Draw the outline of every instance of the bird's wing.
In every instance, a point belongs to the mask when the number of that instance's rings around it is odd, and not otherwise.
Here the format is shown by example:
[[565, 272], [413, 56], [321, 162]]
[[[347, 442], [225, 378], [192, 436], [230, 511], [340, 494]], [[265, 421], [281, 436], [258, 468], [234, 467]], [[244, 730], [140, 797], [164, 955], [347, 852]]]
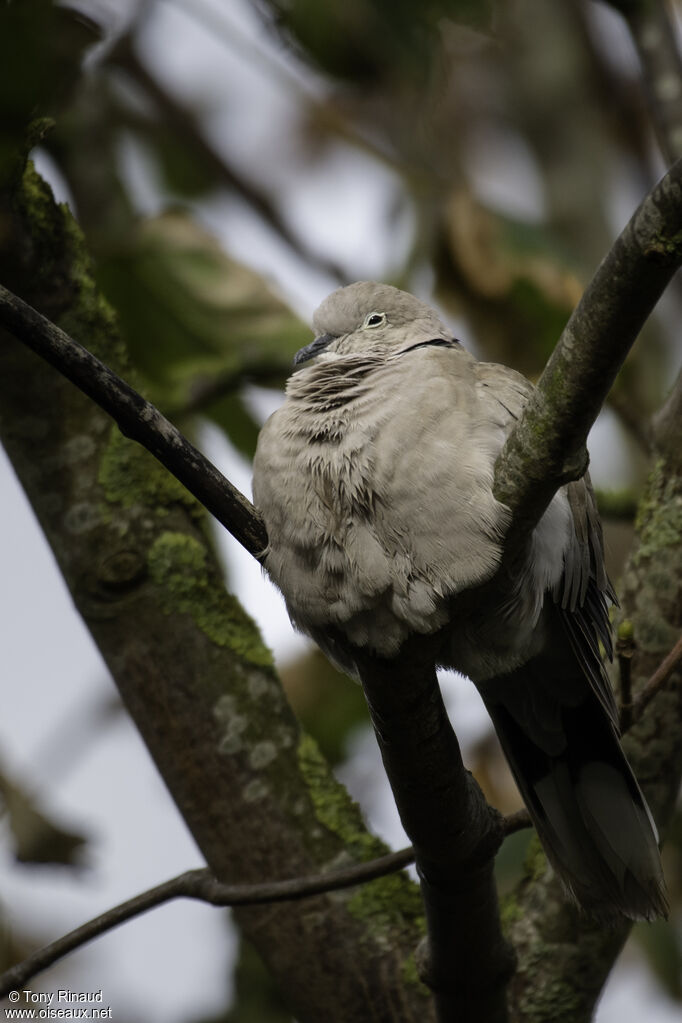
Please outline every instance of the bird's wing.
[[[560, 617], [572, 648], [587, 678], [614, 725], [618, 723], [618, 714], [611, 686], [604, 667], [600, 643], [610, 660], [613, 653], [608, 604], [618, 602], [605, 568], [602, 529], [589, 476], [586, 472], [582, 478], [562, 488], [568, 500], [571, 514], [571, 534], [563, 554], [563, 571], [552, 590], [552, 597], [560, 609]], [[509, 430], [519, 417], [532, 391], [532, 385], [518, 373], [498, 364], [478, 363], [479, 378], [491, 401], [497, 401], [509, 414]]]

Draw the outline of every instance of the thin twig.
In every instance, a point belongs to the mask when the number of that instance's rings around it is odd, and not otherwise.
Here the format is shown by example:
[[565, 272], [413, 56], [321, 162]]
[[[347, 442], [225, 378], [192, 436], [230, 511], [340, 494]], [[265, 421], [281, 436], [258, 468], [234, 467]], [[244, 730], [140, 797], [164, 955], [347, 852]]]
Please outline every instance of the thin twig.
[[[190, 898], [220, 907], [254, 905], [302, 899], [365, 883], [403, 869], [415, 860], [415, 852], [411, 846], [401, 850], [340, 870], [281, 881], [247, 885], [229, 885], [218, 882], [206, 868], [187, 871], [119, 904], [41, 948], [0, 974], [0, 998], [6, 996], [11, 990], [20, 988], [30, 979], [73, 951], [131, 919], [176, 898]], [[507, 835], [530, 826], [530, 819], [526, 810], [522, 809], [504, 819], [504, 830]]]
[[20, 988], [33, 976], [52, 965], [70, 952], [127, 921], [169, 901], [179, 898], [190, 898], [220, 907], [255, 905], [302, 899], [367, 882], [403, 868], [414, 860], [413, 850], [409, 848], [341, 870], [281, 881], [247, 885], [229, 885], [218, 882], [207, 869], [190, 870], [152, 888], [112, 908], [36, 951], [0, 975], [0, 997], [6, 996], [11, 990]]
[[681, 635], [674, 647], [661, 663], [632, 704], [632, 723], [636, 722], [642, 715], [645, 709], [651, 701], [661, 690], [676, 667], [682, 659], [682, 637]]
[[192, 445], [161, 412], [88, 351], [26, 303], [0, 285], [0, 324], [69, 379], [114, 419], [124, 435], [138, 442], [151, 452], [254, 557], [260, 558], [267, 547], [267, 534], [260, 515], [254, 507], [198, 449]]

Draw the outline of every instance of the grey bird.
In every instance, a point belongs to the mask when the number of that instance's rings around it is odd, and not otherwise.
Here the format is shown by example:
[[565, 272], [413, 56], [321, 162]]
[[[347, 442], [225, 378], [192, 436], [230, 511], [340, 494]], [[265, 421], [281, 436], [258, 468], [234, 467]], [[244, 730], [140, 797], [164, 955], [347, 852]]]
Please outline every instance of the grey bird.
[[335, 663], [356, 676], [359, 650], [388, 659], [400, 658], [403, 645], [418, 638], [437, 664], [468, 675], [480, 691], [520, 791], [551, 863], [573, 899], [595, 915], [651, 919], [667, 910], [654, 820], [619, 744], [617, 709], [600, 653], [600, 642], [611, 655], [608, 604], [615, 598], [604, 567], [602, 533], [588, 476], [559, 490], [535, 529], [511, 596], [484, 586], [499, 566], [509, 512], [492, 494], [495, 461], [533, 388], [517, 371], [476, 360], [452, 335], [434, 310], [408, 293], [376, 282], [359, 282], [333, 292], [314, 313], [315, 340], [295, 356], [301, 367], [288, 381], [285, 401], [261, 430], [254, 463], [253, 493], [270, 537], [264, 568], [283, 594], [293, 625], [313, 638]]

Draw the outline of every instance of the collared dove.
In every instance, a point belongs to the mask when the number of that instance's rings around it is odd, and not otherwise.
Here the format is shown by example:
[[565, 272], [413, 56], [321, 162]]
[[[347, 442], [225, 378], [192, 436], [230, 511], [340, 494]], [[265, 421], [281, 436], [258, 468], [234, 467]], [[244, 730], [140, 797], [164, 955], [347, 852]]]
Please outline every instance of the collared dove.
[[504, 366], [476, 361], [454, 338], [433, 309], [409, 294], [375, 282], [359, 282], [331, 293], [314, 315], [315, 340], [297, 354], [295, 362], [308, 364], [290, 377], [284, 403], [262, 427], [254, 463], [253, 493], [270, 537], [264, 568], [283, 594], [293, 624], [313, 638], [340, 667], [357, 676], [358, 651], [399, 659], [404, 642], [420, 637], [437, 664], [467, 674], [481, 691], [506, 757], [549, 858], [572, 897], [595, 914], [651, 919], [667, 910], [654, 823], [617, 738], [617, 710], [599, 652], [599, 641], [611, 653], [608, 602], [615, 599], [604, 568], [601, 529], [588, 476], [559, 490], [535, 530], [512, 597], [481, 586], [496, 573], [508, 515], [492, 492], [494, 462], [533, 388], [525, 378]]

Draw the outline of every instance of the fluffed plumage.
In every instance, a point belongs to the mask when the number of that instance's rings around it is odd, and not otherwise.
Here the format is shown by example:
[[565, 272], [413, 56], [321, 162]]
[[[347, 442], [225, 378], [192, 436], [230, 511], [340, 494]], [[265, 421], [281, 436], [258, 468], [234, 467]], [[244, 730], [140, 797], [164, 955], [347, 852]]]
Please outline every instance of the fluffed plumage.
[[611, 651], [607, 602], [615, 598], [604, 570], [601, 530], [588, 477], [559, 490], [537, 526], [511, 599], [483, 586], [498, 567], [508, 514], [492, 493], [494, 462], [533, 388], [520, 374], [501, 366], [479, 362], [457, 342], [432, 309], [409, 294], [382, 284], [360, 282], [330, 294], [314, 316], [316, 339], [296, 357], [304, 366], [289, 379], [285, 403], [263, 426], [254, 463], [254, 500], [262, 512], [270, 540], [264, 567], [283, 593], [292, 621], [348, 672], [357, 674], [353, 650], [366, 648], [383, 658], [397, 658], [407, 637], [424, 636], [438, 663], [469, 675], [481, 692], [520, 790], [549, 857], [570, 893], [587, 909], [599, 915], [650, 919], [667, 911], [654, 823], [618, 742], [615, 702], [600, 657], [599, 640]]

